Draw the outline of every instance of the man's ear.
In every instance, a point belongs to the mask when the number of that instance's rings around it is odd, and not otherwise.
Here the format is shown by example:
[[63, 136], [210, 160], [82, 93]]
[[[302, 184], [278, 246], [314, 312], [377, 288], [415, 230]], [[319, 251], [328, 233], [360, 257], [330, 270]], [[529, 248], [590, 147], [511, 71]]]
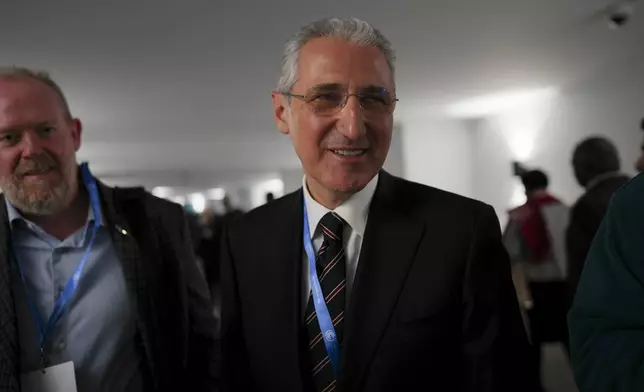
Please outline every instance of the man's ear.
[[81, 140], [82, 132], [83, 128], [82, 123], [79, 119], [75, 118], [71, 120], [71, 127], [72, 137], [74, 144], [75, 150], [77, 153], [81, 146]]
[[286, 134], [290, 134], [290, 109], [289, 105], [288, 98], [282, 94], [278, 92], [273, 92], [271, 96], [274, 112], [274, 118], [276, 122], [278, 128], [281, 133]]

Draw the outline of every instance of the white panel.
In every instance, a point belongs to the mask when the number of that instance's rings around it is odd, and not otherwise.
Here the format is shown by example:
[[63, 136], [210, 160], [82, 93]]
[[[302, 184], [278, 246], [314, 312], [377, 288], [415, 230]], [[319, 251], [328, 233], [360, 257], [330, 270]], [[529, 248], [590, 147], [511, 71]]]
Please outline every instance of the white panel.
[[402, 145], [404, 168], [404, 177], [410, 180], [446, 190], [466, 196], [472, 196], [472, 175], [471, 171], [472, 163], [472, 133], [468, 130], [464, 121], [445, 118], [433, 118], [429, 116], [425, 118], [406, 119], [402, 125]]

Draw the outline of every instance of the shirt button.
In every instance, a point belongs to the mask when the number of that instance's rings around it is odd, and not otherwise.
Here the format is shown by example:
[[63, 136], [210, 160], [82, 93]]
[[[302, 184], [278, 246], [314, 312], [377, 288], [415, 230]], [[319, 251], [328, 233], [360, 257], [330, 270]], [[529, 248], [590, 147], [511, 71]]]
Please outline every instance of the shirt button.
[[61, 341], [58, 345], [58, 349], [61, 351], [65, 350], [66, 348], [66, 343], [63, 341]]

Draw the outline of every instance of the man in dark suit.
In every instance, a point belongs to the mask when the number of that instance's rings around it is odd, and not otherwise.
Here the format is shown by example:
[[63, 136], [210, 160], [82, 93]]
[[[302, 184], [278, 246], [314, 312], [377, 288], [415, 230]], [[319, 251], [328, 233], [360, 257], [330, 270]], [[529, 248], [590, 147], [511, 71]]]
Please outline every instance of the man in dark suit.
[[217, 365], [216, 324], [207, 287], [196, 266], [186, 217], [181, 207], [150, 195], [141, 188], [125, 189], [107, 187], [96, 180], [86, 164], [77, 165], [76, 152], [80, 146], [82, 126], [79, 120], [72, 117], [64, 95], [56, 83], [45, 74], [19, 68], [0, 68], [0, 188], [4, 192], [0, 199], [0, 391], [41, 390], [40, 383], [51, 381], [50, 376], [66, 382], [50, 390], [123, 392], [166, 391], [212, 391], [216, 389]]
[[628, 176], [620, 173], [620, 160], [618, 151], [610, 140], [600, 137], [591, 137], [579, 143], [574, 151], [572, 162], [575, 176], [579, 184], [585, 188], [585, 192], [572, 207], [566, 237], [567, 258], [568, 266], [568, 281], [571, 298], [575, 295], [578, 282], [594, 237], [603, 219], [613, 194], [629, 180]]
[[224, 234], [222, 260], [223, 362], [224, 387], [230, 391], [400, 391], [423, 390], [462, 391], [528, 391], [526, 368], [527, 341], [511, 279], [508, 257], [502, 245], [498, 220], [491, 206], [392, 176], [381, 169], [390, 147], [396, 98], [393, 71], [394, 54], [386, 37], [363, 20], [328, 18], [304, 27], [286, 44], [282, 78], [273, 97], [275, 118], [281, 132], [289, 135], [306, 173], [302, 189], [256, 209], [229, 226]]
[[569, 317], [570, 341], [573, 369], [579, 390], [586, 392], [627, 392], [644, 390], [644, 368], [641, 361], [644, 356], [644, 265], [644, 242], [642, 238], [644, 231], [644, 175], [640, 174], [617, 191], [611, 201], [604, 219], [591, 246]]

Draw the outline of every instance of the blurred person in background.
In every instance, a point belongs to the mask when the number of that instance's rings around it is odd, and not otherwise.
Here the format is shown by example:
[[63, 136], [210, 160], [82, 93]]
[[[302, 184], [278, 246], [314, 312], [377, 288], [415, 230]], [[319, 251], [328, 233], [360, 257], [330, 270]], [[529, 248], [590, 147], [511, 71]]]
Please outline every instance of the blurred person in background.
[[[635, 168], [638, 173], [640, 173], [644, 172], [644, 141], [643, 141], [640, 146], [640, 155], [636, 161], [635, 164]], [[641, 121], [640, 125], [640, 129], [644, 132], [644, 117]]]
[[579, 390], [585, 392], [623, 392], [644, 391], [644, 202], [644, 176], [640, 175], [619, 189], [614, 195], [590, 249], [569, 316], [570, 338], [573, 369]]
[[568, 207], [551, 194], [548, 190], [549, 180], [544, 172], [537, 170], [531, 170], [521, 174], [521, 180], [525, 189], [527, 200], [525, 204], [510, 211], [508, 224], [503, 237], [505, 246], [510, 256], [517, 293], [528, 320], [528, 328], [532, 345], [531, 365], [533, 382], [541, 385], [541, 358], [542, 344], [550, 342], [561, 342], [568, 353], [568, 333], [566, 321], [567, 305], [566, 262], [564, 241], [569, 212]]
[[222, 244], [222, 287], [224, 387], [231, 391], [342, 391], [361, 392], [429, 390], [480, 392], [530, 391], [526, 378], [528, 345], [511, 279], [508, 257], [502, 245], [498, 219], [490, 205], [395, 177], [382, 170], [391, 142], [396, 95], [394, 79], [394, 53], [386, 36], [366, 22], [356, 19], [327, 18], [301, 28], [285, 45], [282, 74], [277, 90], [272, 94], [275, 120], [280, 131], [289, 136], [306, 172], [300, 189], [246, 214], [225, 229]]
[[225, 195], [222, 201], [224, 212], [220, 214], [209, 215], [209, 218], [203, 222], [208, 225], [204, 230], [209, 234], [200, 243], [197, 253], [203, 261], [204, 270], [207, 282], [211, 292], [211, 296], [217, 301], [219, 296], [220, 272], [220, 266], [219, 259], [221, 238], [224, 227], [245, 214], [241, 209], [235, 207], [229, 195]]
[[268, 192], [267, 194], [266, 192], [266, 203], [269, 203], [275, 200], [275, 196], [272, 192]]
[[222, 201], [224, 209], [224, 213], [223, 215], [224, 219], [234, 219], [242, 215], [243, 215], [243, 211], [234, 205], [229, 195], [225, 195]]
[[82, 123], [72, 116], [62, 90], [48, 75], [22, 68], [0, 68], [0, 190], [0, 298], [0, 391], [40, 390], [37, 385], [65, 379], [65, 384], [41, 386], [49, 390], [92, 392], [213, 391], [216, 387], [217, 366], [216, 324], [206, 284], [196, 265], [189, 226], [185, 214], [180, 206], [155, 197], [140, 188], [110, 188], [98, 181], [85, 164], [78, 166], [76, 154], [81, 145]]
[[201, 240], [205, 240], [210, 239], [213, 237], [212, 229], [214, 225], [214, 220], [216, 216], [214, 209], [210, 206], [207, 206], [204, 210], [198, 217], [198, 224], [201, 230]]
[[594, 237], [603, 219], [613, 194], [621, 187], [629, 181], [629, 177], [620, 172], [620, 158], [617, 149], [611, 141], [602, 137], [591, 137], [580, 142], [573, 151], [572, 164], [575, 176], [578, 182], [585, 190], [584, 194], [578, 199], [571, 209], [569, 226], [567, 232], [566, 246], [569, 270], [568, 275], [570, 302], [576, 291], [578, 282]]

